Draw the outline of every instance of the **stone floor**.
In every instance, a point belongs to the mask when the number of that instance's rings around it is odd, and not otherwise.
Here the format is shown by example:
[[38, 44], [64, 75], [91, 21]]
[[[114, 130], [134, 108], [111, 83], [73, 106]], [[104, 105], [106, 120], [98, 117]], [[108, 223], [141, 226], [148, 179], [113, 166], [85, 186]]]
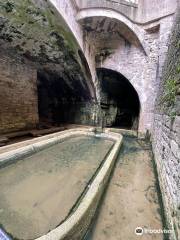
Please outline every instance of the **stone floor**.
[[136, 227], [140, 227], [148, 229], [162, 229], [161, 211], [156, 190], [156, 182], [153, 168], [151, 148], [143, 141], [138, 140], [135, 138], [124, 138], [124, 143], [118, 158], [116, 167], [101, 206], [99, 209], [99, 213], [91, 231], [85, 240], [134, 240], [162, 240], [163, 238], [162, 234], [152, 234], [154, 235], [145, 234], [141, 236], [136, 236], [135, 231]]
[[112, 146], [113, 142], [106, 140], [90, 137], [81, 136], [69, 139], [62, 143], [53, 146], [16, 163], [0, 169], [0, 225], [10, 234], [15, 238], [22, 239], [34, 239], [46, 233], [50, 230], [53, 229], [64, 220], [96, 170], [99, 165]]

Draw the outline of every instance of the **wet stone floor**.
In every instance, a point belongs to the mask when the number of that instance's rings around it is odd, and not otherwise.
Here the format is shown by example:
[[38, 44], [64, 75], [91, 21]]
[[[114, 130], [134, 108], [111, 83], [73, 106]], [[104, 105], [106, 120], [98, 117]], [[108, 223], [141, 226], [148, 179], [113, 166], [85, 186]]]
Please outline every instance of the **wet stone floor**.
[[15, 163], [0, 169], [0, 224], [13, 238], [20, 239], [34, 239], [45, 234], [60, 224], [66, 217], [98, 167], [113, 145], [113, 142], [108, 140], [93, 137], [79, 136], [64, 141], [64, 142], [50, 147], [42, 151]]
[[105, 195], [100, 207], [99, 207], [97, 216], [89, 233], [85, 240], [162, 240], [163, 238], [162, 234], [144, 234], [141, 236], [135, 234], [135, 229], [140, 226], [144, 229], [162, 229], [162, 221], [160, 204], [159, 204], [157, 192], [157, 188], [153, 165], [152, 156], [150, 145], [143, 141], [133, 138], [123, 138], [123, 145], [120, 151], [114, 171]]

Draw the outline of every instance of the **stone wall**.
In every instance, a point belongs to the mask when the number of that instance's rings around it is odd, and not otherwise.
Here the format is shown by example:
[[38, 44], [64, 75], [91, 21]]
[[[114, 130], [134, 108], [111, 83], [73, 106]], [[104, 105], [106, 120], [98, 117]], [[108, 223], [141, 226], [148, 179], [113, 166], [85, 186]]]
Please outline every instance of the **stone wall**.
[[137, 5], [132, 2], [124, 0], [115, 1], [107, 0], [76, 0], [79, 8], [82, 10], [83, 9], [100, 8], [102, 8], [114, 10], [120, 13], [121, 13], [129, 18], [133, 19], [137, 18], [135, 17], [137, 14]]
[[179, 110], [180, 102], [180, 33], [180, 11], [178, 11], [176, 20], [170, 40], [170, 44], [167, 56], [162, 73], [160, 73], [160, 79], [158, 96], [156, 100], [156, 110], [154, 120], [154, 127], [152, 137], [153, 149], [155, 157], [161, 190], [165, 209], [165, 213], [167, 220], [168, 227], [173, 230], [173, 232], [170, 237], [170, 239], [176, 240], [180, 239], [180, 108]]
[[[75, 1], [67, 0], [49, 0], [55, 7], [55, 8], [43, 1], [27, 1], [17, 0], [19, 1], [11, 0], [10, 6], [2, 0], [0, 0], [1, 7], [0, 26], [0, 38], [3, 39], [4, 50], [7, 46], [15, 49], [17, 53], [21, 55], [36, 65], [37, 70], [45, 71], [44, 69], [50, 69], [57, 78], [63, 78], [65, 83], [75, 91], [77, 88], [76, 81], [86, 88], [90, 90], [93, 100], [100, 99], [100, 87], [95, 70], [99, 65], [94, 60], [100, 47], [104, 50], [111, 51], [107, 58], [100, 63], [100, 67], [108, 68], [121, 73], [130, 81], [138, 93], [141, 103], [140, 131], [144, 131], [151, 128], [152, 120], [154, 112], [154, 100], [150, 97], [156, 94], [161, 74], [161, 68], [167, 43], [167, 31], [170, 31], [172, 20], [172, 15], [160, 20], [152, 25], [139, 25], [132, 22], [119, 13], [117, 20], [113, 10], [110, 15], [102, 17], [104, 19], [93, 17], [92, 25], [85, 24], [82, 20], [78, 23], [76, 19], [78, 12], [78, 8]], [[83, 27], [95, 27], [96, 39], [90, 37], [87, 29], [83, 31]], [[112, 34], [102, 30], [101, 22], [103, 22], [105, 17], [106, 22], [104, 28], [106, 31], [110, 25]], [[100, 32], [105, 33], [107, 40], [104, 44], [101, 37]], [[115, 36], [113, 28], [117, 25], [118, 32]], [[85, 54], [85, 61], [80, 57]], [[84, 93], [75, 95], [85, 95], [85, 91], [80, 91]], [[103, 14], [108, 14], [103, 8]], [[158, 57], [158, 48], [160, 50]], [[100, 25], [96, 24], [100, 21]], [[101, 55], [105, 52], [101, 51]], [[159, 74], [156, 80], [157, 73]], [[100, 46], [97, 46], [98, 42]]]
[[[77, 18], [84, 28], [95, 49], [94, 53], [97, 55], [98, 42], [102, 50], [107, 50], [108, 54], [103, 54], [107, 56], [95, 67], [100, 67], [110, 69], [118, 72], [124, 75], [132, 84], [138, 93], [141, 103], [141, 109], [139, 130], [143, 132], [147, 130], [151, 131], [152, 127], [154, 112], [155, 99], [159, 85], [159, 80], [161, 76], [164, 59], [168, 44], [168, 38], [173, 22], [173, 18], [176, 6], [176, 0], [168, 0], [164, 1], [160, 0], [148, 0], [138, 1], [138, 8], [135, 8], [138, 13], [134, 14], [132, 18], [123, 12], [112, 8], [114, 6], [109, 0], [99, 1], [88, 1], [78, 1], [80, 9]], [[111, 34], [105, 30], [107, 30], [106, 26], [111, 26], [109, 30], [113, 30]], [[121, 29], [119, 36], [116, 36], [117, 29]], [[125, 45], [119, 37], [120, 36], [125, 38]], [[90, 36], [89, 32], [93, 32], [93, 36]], [[129, 9], [131, 8], [128, 5], [128, 10], [132, 13]], [[124, 1], [114, 1], [119, 3]], [[121, 6], [119, 10], [124, 10]], [[101, 36], [104, 32], [104, 38]]]
[[30, 66], [23, 63], [18, 59], [14, 59], [4, 55], [3, 55], [1, 51], [0, 56], [0, 100], [1, 104], [0, 111], [0, 133], [16, 130], [25, 129], [35, 127], [38, 120], [37, 92], [36, 83], [37, 78], [36, 74], [36, 70], [35, 70]]
[[[158, 60], [158, 53], [159, 47], [160, 35], [159, 26], [153, 32], [149, 32], [148, 27], [150, 26], [146, 26], [146, 30], [141, 28], [144, 40], [144, 41], [148, 47], [148, 54], [145, 54], [144, 50], [140, 44], [136, 44], [135, 37], [130, 38], [128, 32], [124, 30], [123, 35], [117, 35], [113, 32], [110, 36], [106, 35], [101, 37], [100, 33], [94, 34], [92, 38], [94, 41], [94, 47], [100, 43], [97, 47], [98, 53], [101, 57], [103, 53], [106, 57], [97, 63], [97, 67], [100, 67], [113, 70], [121, 74], [128, 79], [137, 92], [138, 94], [141, 105], [141, 109], [139, 129], [140, 131], [145, 132], [148, 128], [150, 131], [152, 124], [153, 118], [154, 104], [154, 100], [150, 97], [155, 94], [157, 86], [156, 79]], [[110, 54], [105, 54], [102, 49]], [[168, 20], [172, 23], [172, 18]]]
[[[38, 107], [39, 103], [44, 107], [45, 103], [49, 100], [46, 95], [43, 99], [37, 103], [40, 98], [39, 90], [37, 95], [37, 84], [41, 83], [48, 92], [51, 98], [47, 105], [54, 105], [50, 107], [56, 109], [60, 116], [63, 110], [58, 106], [66, 100], [72, 103], [81, 101], [82, 102], [90, 101], [96, 102], [96, 94], [89, 66], [83, 53], [76, 39], [67, 24], [57, 10], [48, 2], [41, 0], [37, 1], [21, 0], [14, 0], [8, 1], [0, 0], [0, 43], [1, 47], [0, 51], [0, 68], [1, 72], [0, 83], [1, 106], [0, 113], [0, 133], [34, 127], [38, 121]], [[48, 107], [44, 111], [48, 113]], [[75, 22], [75, 16], [71, 15], [74, 17], [73, 21]], [[66, 8], [70, 5], [64, 5]], [[78, 122], [81, 123], [81, 118]], [[65, 9], [61, 6], [63, 11]], [[39, 118], [41, 120], [41, 115]]]
[[[100, 107], [97, 103], [89, 102], [80, 102], [78, 103], [74, 103], [70, 105], [71, 104], [64, 105], [64, 118], [65, 118], [67, 123], [71, 123], [78, 124], [94, 126], [99, 126], [101, 122], [100, 123], [100, 118], [101, 112]], [[67, 108], [68, 110], [68, 111], [66, 110]]]
[[138, 0], [138, 13], [136, 19], [140, 22], [148, 22], [160, 19], [160, 18], [173, 14], [176, 10], [177, 4], [177, 0]]
[[95, 63], [92, 51], [91, 50], [92, 47], [89, 45], [91, 45], [85, 37], [84, 34], [82, 26], [76, 21], [76, 17], [78, 12], [78, 8], [77, 4], [75, 0], [49, 0], [55, 7], [66, 22], [66, 23], [70, 29], [77, 41], [79, 45], [85, 56], [89, 66], [90, 70], [92, 76], [91, 76], [96, 89], [97, 95], [97, 99], [99, 95], [98, 92], [98, 84], [96, 76], [95, 65]]
[[177, 4], [177, 0], [136, 0], [104, 0], [75, 0], [78, 6], [81, 10], [86, 9], [93, 9], [95, 10], [99, 8], [106, 10], [111, 10], [115, 13], [117, 12], [125, 16], [135, 23], [147, 24], [153, 21], [156, 21], [161, 18], [166, 16], [171, 15], [175, 12]]
[[140, 131], [144, 132], [148, 129], [151, 129], [153, 112], [154, 108], [154, 101], [151, 97], [156, 90], [155, 85], [158, 56], [157, 54], [158, 42], [158, 33], [155, 34], [149, 36], [149, 40], [151, 39], [151, 48], [152, 50], [149, 56], [144, 55], [143, 51], [135, 46], [131, 45], [132, 46], [121, 45], [116, 49], [115, 53], [105, 60], [102, 65], [104, 68], [111, 69], [115, 71], [119, 72], [128, 79], [137, 92], [141, 103], [141, 110], [139, 128]]

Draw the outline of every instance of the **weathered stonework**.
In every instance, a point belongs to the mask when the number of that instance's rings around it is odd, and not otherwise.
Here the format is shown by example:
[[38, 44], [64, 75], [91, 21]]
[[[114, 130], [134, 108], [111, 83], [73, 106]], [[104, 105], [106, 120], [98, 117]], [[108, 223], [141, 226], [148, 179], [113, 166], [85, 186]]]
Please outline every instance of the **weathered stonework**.
[[[103, 91], [96, 73], [96, 68], [101, 68], [114, 71], [128, 79], [138, 94], [141, 107], [139, 123], [139, 131], [144, 132], [148, 130], [152, 133], [152, 142], [168, 225], [173, 232], [169, 239], [176, 240], [180, 238], [180, 79], [180, 16], [178, 12], [170, 42], [169, 37], [172, 30], [177, 0], [139, 0], [137, 5], [124, 0], [110, 1], [60, 0], [39, 1], [31, 0], [0, 0], [0, 96], [1, 100], [0, 117], [0, 133], [32, 128], [39, 124], [39, 119], [47, 117], [52, 123], [62, 119], [70, 123], [97, 125], [103, 124], [102, 114], [100, 103], [109, 103], [106, 119], [106, 125], [111, 126], [115, 119], [118, 111], [117, 106], [111, 102]], [[165, 57], [168, 50], [168, 57]]]
[[81, 10], [86, 9], [96, 9], [112, 10], [121, 14], [125, 16], [135, 23], [144, 24], [146, 24], [164, 17], [167, 16], [174, 14], [177, 5], [177, 1], [175, 0], [150, 0], [152, 1], [146, 0], [74, 0], [77, 4], [77, 5]]
[[92, 48], [91, 43], [90, 44], [86, 38], [85, 40], [84, 32], [82, 26], [76, 21], [76, 17], [78, 13], [79, 9], [77, 4], [75, 0], [49, 0], [55, 7], [64, 19], [71, 30], [71, 31], [75, 37], [79, 45], [85, 56], [88, 63], [90, 69], [91, 75], [95, 88], [96, 88], [97, 98], [99, 97], [99, 87], [98, 82], [96, 76], [94, 56], [92, 51], [91, 48]]
[[[152, 140], [153, 147], [160, 183], [168, 226], [173, 232], [170, 237], [170, 239], [177, 240], [180, 238], [180, 132], [179, 91], [179, 81], [180, 77], [178, 69], [180, 65], [180, 48], [179, 44], [180, 24], [180, 11], [177, 11], [177, 15], [172, 34], [171, 33], [170, 44], [165, 63], [163, 68], [161, 67], [162, 71], [160, 73], [160, 86], [156, 102], [156, 110], [154, 118], [154, 127], [153, 131]], [[161, 56], [161, 58], [164, 58], [165, 52]], [[164, 51], [166, 51], [168, 47], [164, 47]]]
[[[2, 97], [0, 115], [1, 119], [0, 124], [0, 133], [15, 130], [20, 130], [35, 127], [38, 122], [38, 100], [39, 88], [37, 89], [37, 83], [44, 81], [47, 75], [50, 88], [53, 84], [59, 88], [63, 86], [70, 94], [63, 92], [57, 99], [56, 95], [52, 101], [53, 106], [61, 107], [66, 100], [74, 104], [74, 102], [92, 102], [96, 101], [96, 94], [90, 70], [88, 64], [78, 43], [65, 22], [53, 6], [43, 1], [33, 2], [35, 1], [15, 1], [11, 0], [6, 2], [0, 0], [0, 32], [1, 54], [1, 65], [2, 71], [0, 85], [1, 83], [0, 94]], [[9, 99], [15, 99], [10, 95], [13, 90], [13, 96], [16, 96], [18, 100], [14, 101], [7, 109]], [[13, 83], [14, 81], [12, 90], [7, 84], [7, 74]], [[43, 72], [42, 81], [39, 79], [39, 72]], [[22, 90], [23, 85], [29, 87], [29, 93], [28, 89]], [[62, 84], [57, 86], [54, 81], [58, 82]], [[6, 69], [7, 65], [6, 62], [11, 70]], [[49, 111], [48, 105], [45, 111]], [[22, 79], [22, 85], [21, 87], [20, 79]], [[30, 116], [25, 116], [24, 112], [28, 115]], [[52, 115], [51, 111], [49, 114], [48, 116]], [[44, 99], [48, 98], [47, 94]], [[61, 112], [60, 107], [58, 112]], [[81, 118], [78, 122], [81, 123]], [[19, 79], [18, 82], [14, 80]], [[7, 58], [8, 60], [3, 62]]]
[[139, 96], [141, 107], [139, 130], [143, 132], [152, 128], [154, 110], [155, 100], [152, 96], [156, 96], [158, 87], [157, 75], [161, 73], [161, 69], [164, 61], [165, 49], [167, 49], [168, 39], [168, 34], [170, 33], [173, 21], [173, 17], [169, 16], [162, 19], [151, 24], [147, 24], [143, 26], [126, 20], [119, 15], [109, 10], [107, 12], [104, 10], [99, 8], [98, 10], [84, 10], [80, 21], [83, 26], [87, 36], [93, 44], [94, 49], [94, 53], [96, 57], [96, 67], [99, 67], [113, 70], [119, 72], [127, 78], [136, 90]]
[[173, 230], [170, 239], [176, 240], [179, 239], [180, 219], [180, 190], [180, 155], [179, 157], [180, 149], [180, 138], [179, 140], [180, 132], [180, 118], [178, 115], [175, 119], [173, 124], [171, 117], [164, 115], [160, 115], [156, 114], [154, 120], [154, 129], [152, 142], [153, 144], [153, 148], [155, 156], [160, 184], [161, 189], [163, 198], [165, 213], [167, 220], [168, 227]]
[[[124, 75], [131, 83], [138, 93], [141, 104], [141, 109], [139, 130], [144, 132], [151, 129], [153, 120], [154, 102], [151, 97], [156, 93], [158, 82], [155, 74], [160, 73], [164, 55], [164, 48], [167, 48], [167, 31], [170, 31], [173, 20], [172, 16], [165, 17], [159, 20], [154, 16], [151, 20], [156, 22], [143, 24], [127, 18], [120, 13], [113, 11], [101, 9], [102, 5], [98, 5], [98, 10], [95, 11], [97, 17], [92, 17], [94, 11], [90, 5], [90, 13], [87, 8], [87, 15], [82, 15], [80, 22], [76, 21], [83, 10], [80, 2], [66, 0], [66, 1], [53, 0], [49, 1], [56, 7], [54, 8], [43, 1], [36, 3], [33, 1], [27, 5], [25, 0], [22, 5], [20, 0], [15, 2], [11, 0], [7, 6], [2, 0], [1, 17], [1, 37], [4, 48], [12, 47], [16, 49], [17, 53], [35, 63], [37, 70], [49, 69], [54, 71], [53, 75], [65, 78], [70, 73], [70, 78], [68, 81], [72, 82], [72, 75], [75, 76], [78, 83], [80, 82], [89, 89], [92, 98], [100, 101], [101, 89], [99, 82], [96, 76], [96, 67], [102, 67], [116, 71]], [[134, 7], [141, 11], [142, 7], [146, 9], [145, 5], [140, 2], [138, 6], [128, 3], [126, 7]], [[111, 42], [104, 41], [100, 31], [104, 31], [105, 37], [108, 40], [110, 35]], [[98, 56], [102, 56], [104, 53], [105, 58], [100, 63], [96, 61]], [[173, 14], [174, 2], [169, 9], [169, 15]], [[101, 23], [106, 20], [105, 24], [101, 26]], [[76, 83], [73, 79], [73, 84], [75, 87]], [[86, 58], [82, 59], [83, 53]], [[93, 18], [95, 21], [88, 21]], [[120, 33], [116, 29], [121, 29]], [[84, 25], [83, 18], [86, 20]], [[110, 0], [108, 4], [112, 4]], [[87, 28], [91, 28], [90, 32]], [[93, 118], [91, 114], [91, 122]], [[89, 12], [92, 16], [90, 18]]]
[[1, 51], [0, 56], [0, 91], [1, 106], [0, 111], [0, 133], [7, 132], [15, 130], [24, 129], [29, 129], [37, 126], [38, 120], [37, 91], [37, 82], [36, 84], [37, 77], [36, 70], [32, 67], [25, 63], [21, 62], [21, 59], [9, 57], [10, 56], [4, 55]]

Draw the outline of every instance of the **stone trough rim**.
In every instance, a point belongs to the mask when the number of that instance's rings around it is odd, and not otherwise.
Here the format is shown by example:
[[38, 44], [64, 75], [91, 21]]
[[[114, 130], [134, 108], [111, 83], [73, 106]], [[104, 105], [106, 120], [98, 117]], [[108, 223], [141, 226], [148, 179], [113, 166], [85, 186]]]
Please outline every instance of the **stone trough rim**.
[[[121, 134], [114, 133], [107, 130], [103, 133], [94, 134], [94, 128], [85, 129], [80, 128], [73, 129], [54, 134], [52, 138], [40, 141], [25, 147], [21, 147], [21, 148], [0, 154], [0, 168], [3, 163], [3, 158], [6, 163], [13, 162], [22, 157], [28, 156], [25, 154], [32, 154], [54, 144], [60, 143], [60, 142], [68, 137], [76, 136], [81, 135], [94, 136], [108, 139], [114, 141], [115, 143], [107, 157], [91, 183], [88, 187], [88, 189], [81, 200], [79, 204], [73, 213], [68, 216], [59, 226], [50, 231], [46, 234], [35, 239], [36, 240], [78, 240], [82, 239], [87, 231], [96, 211], [99, 202], [104, 191], [105, 185], [106, 185], [114, 165], [122, 143], [123, 138]], [[82, 221], [84, 217], [87, 217], [89, 223], [83, 228], [84, 221]], [[72, 235], [78, 235], [76, 234], [80, 235], [80, 238], [74, 237]], [[22, 153], [18, 156], [17, 154], [19, 150]], [[71, 235], [71, 236], [70, 239], [68, 235]], [[82, 230], [77, 230], [80, 228]]]

